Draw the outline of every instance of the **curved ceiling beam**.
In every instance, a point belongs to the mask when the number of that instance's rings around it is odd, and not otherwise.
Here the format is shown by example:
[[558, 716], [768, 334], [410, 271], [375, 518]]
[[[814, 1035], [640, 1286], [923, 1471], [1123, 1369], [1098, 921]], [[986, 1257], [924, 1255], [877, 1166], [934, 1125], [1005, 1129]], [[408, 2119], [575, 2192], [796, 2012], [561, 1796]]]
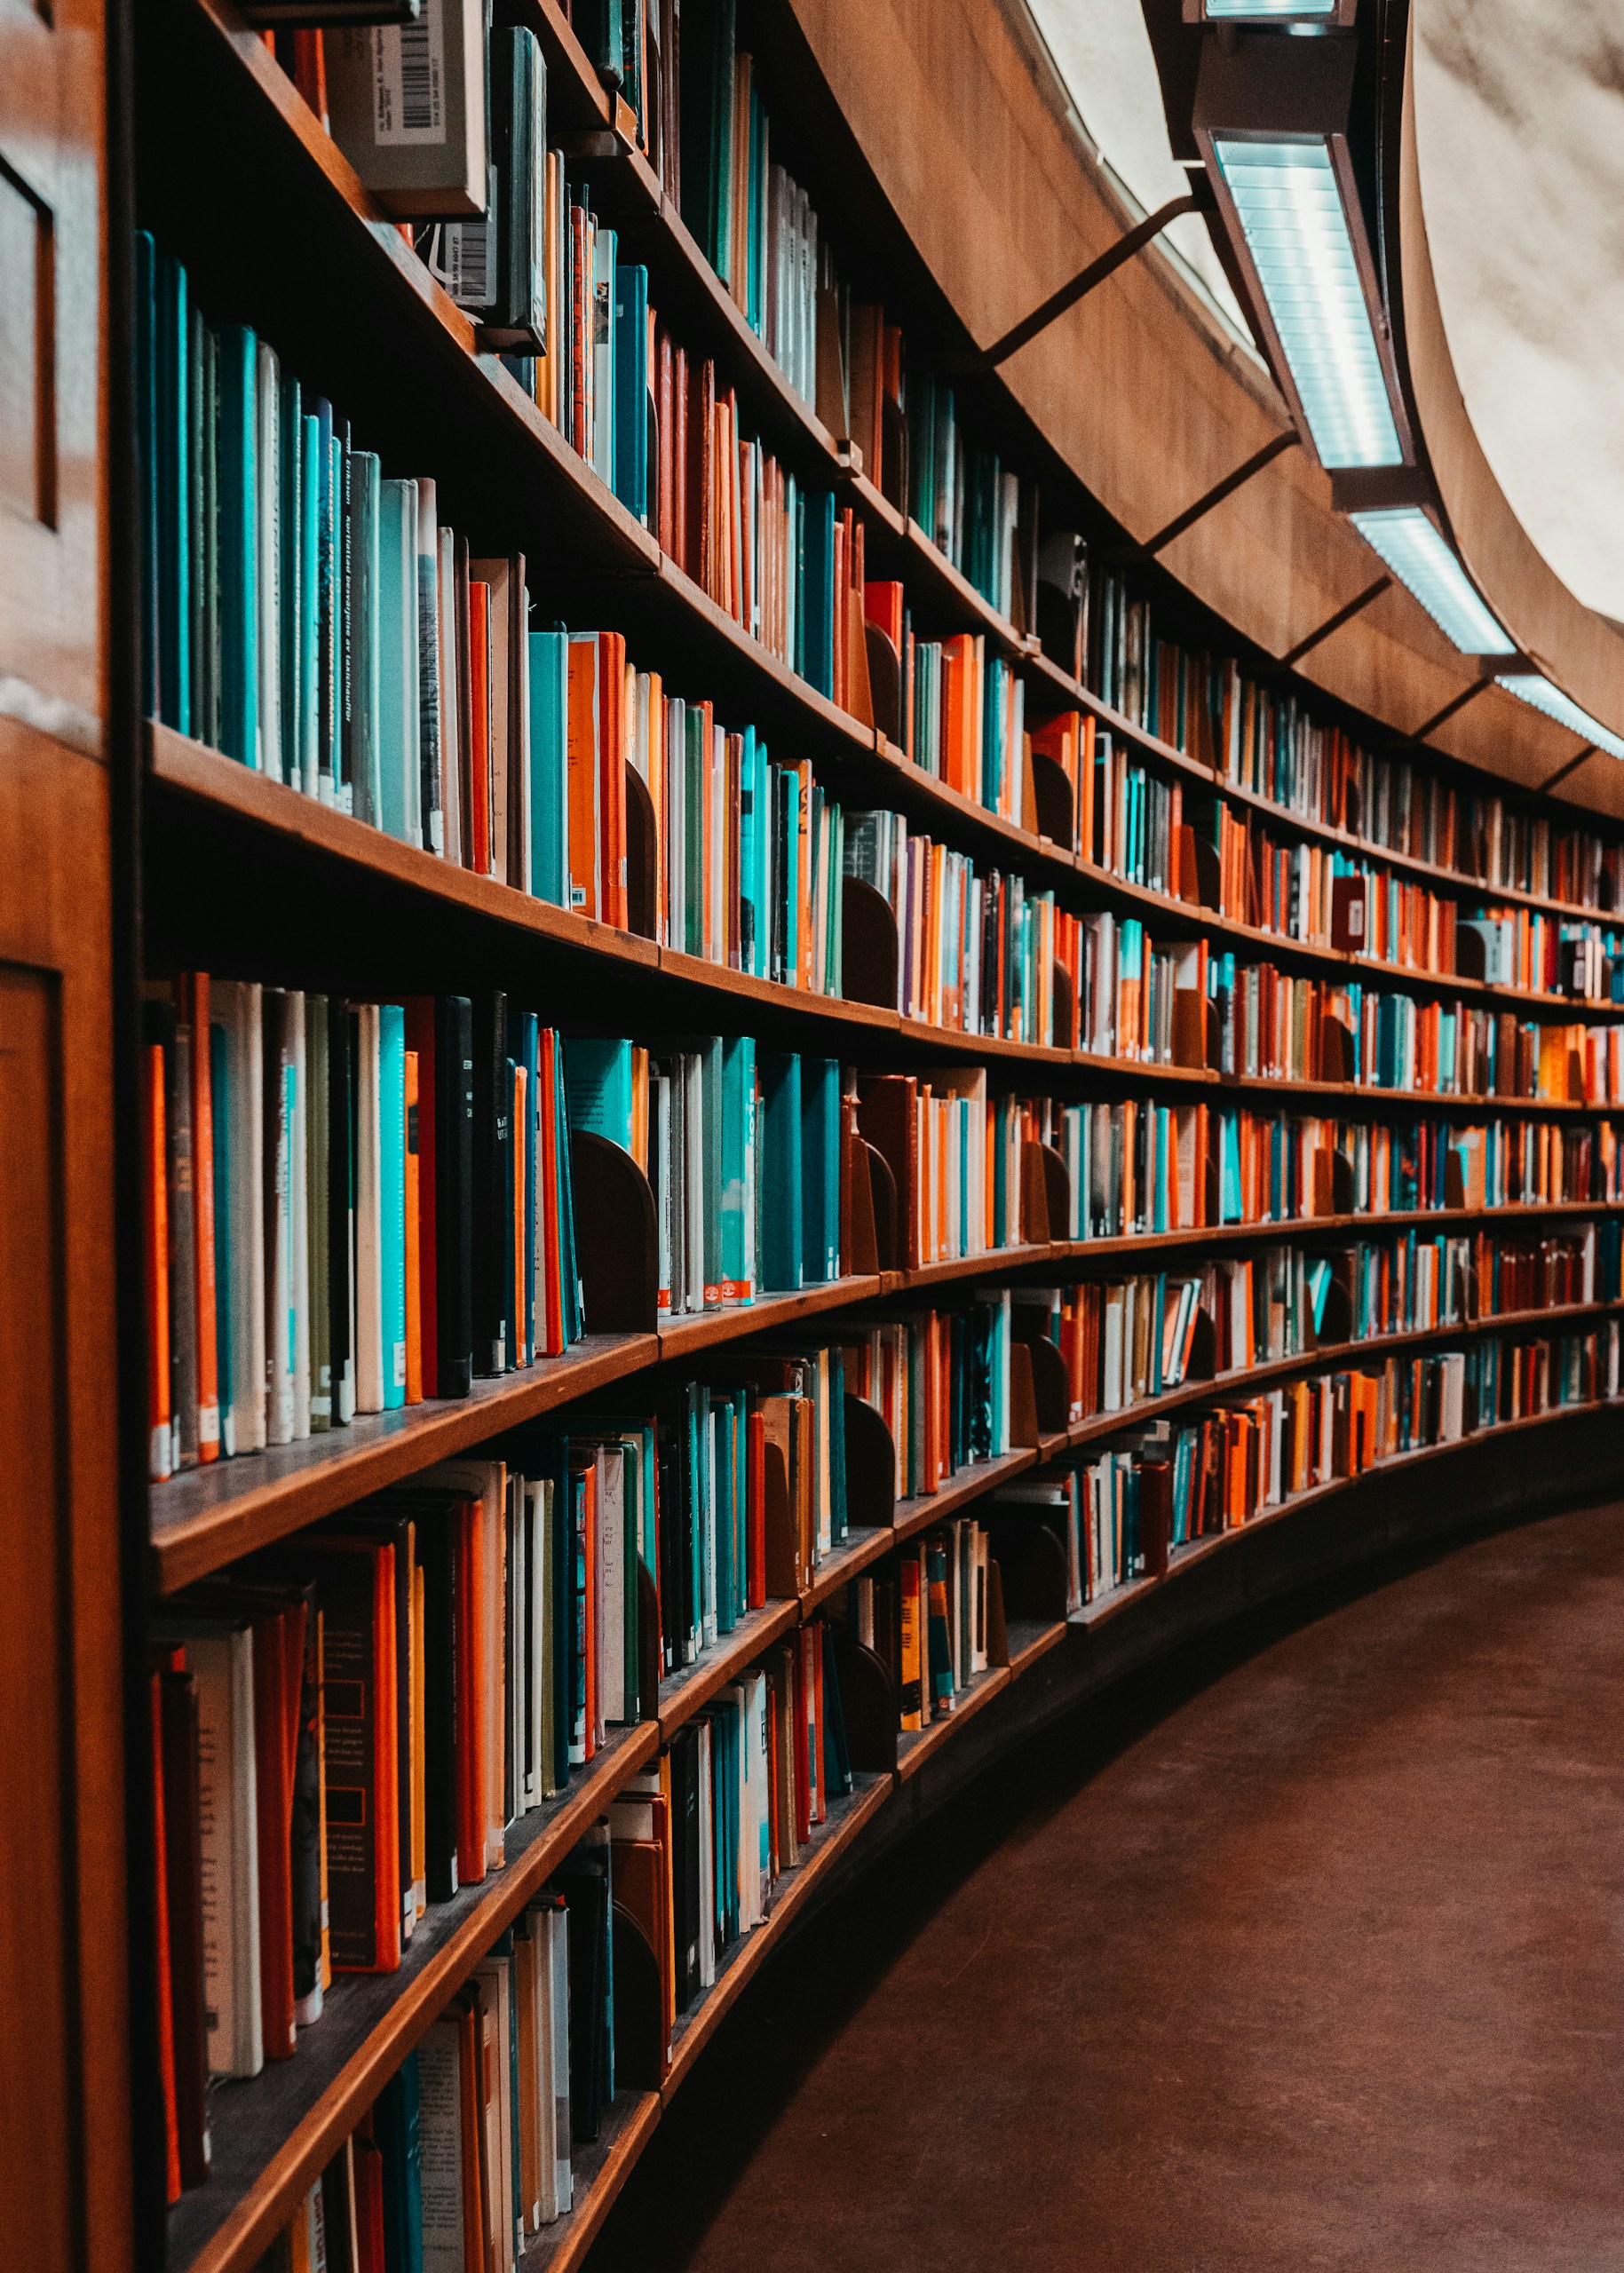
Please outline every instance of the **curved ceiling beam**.
[[1437, 490], [1463, 565], [1519, 647], [1572, 699], [1614, 733], [1624, 734], [1624, 633], [1607, 618], [1583, 606], [1553, 572], [1527, 535], [1500, 487], [1471, 424], [1444, 329], [1422, 206], [1414, 124], [1413, 19], [1406, 32], [1398, 169], [1398, 266], [1392, 318], [1406, 387]]

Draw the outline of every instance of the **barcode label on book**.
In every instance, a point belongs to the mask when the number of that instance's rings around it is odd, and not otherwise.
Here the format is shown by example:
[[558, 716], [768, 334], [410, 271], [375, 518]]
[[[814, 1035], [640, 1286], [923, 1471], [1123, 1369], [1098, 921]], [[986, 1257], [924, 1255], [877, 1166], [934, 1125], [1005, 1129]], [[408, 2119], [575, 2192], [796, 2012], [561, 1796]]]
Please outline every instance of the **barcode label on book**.
[[378, 146], [442, 145], [447, 139], [446, 92], [444, 62], [443, 0], [424, 0], [423, 14], [417, 22], [372, 33], [374, 135]]

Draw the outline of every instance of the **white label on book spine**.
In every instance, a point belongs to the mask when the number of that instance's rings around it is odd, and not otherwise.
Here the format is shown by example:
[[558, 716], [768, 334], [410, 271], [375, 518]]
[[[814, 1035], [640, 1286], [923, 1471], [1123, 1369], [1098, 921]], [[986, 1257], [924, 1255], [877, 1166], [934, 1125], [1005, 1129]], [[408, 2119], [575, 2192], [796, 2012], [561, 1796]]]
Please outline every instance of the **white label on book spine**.
[[443, 145], [447, 139], [442, 0], [425, 0], [420, 20], [414, 23], [377, 30], [372, 34], [374, 134], [378, 146], [411, 147]]

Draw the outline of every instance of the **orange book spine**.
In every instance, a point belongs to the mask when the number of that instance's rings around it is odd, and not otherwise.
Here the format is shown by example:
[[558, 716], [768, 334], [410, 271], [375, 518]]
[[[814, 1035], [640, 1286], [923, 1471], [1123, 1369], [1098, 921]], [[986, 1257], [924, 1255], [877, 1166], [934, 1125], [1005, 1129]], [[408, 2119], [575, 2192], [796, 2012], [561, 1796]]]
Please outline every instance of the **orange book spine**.
[[486, 1874], [485, 1810], [486, 1704], [484, 1593], [486, 1564], [483, 1503], [476, 1498], [463, 1504], [457, 1540], [458, 1711], [456, 1734], [458, 1884], [482, 1881]]
[[168, 1271], [167, 1118], [164, 1055], [161, 1043], [146, 1046], [143, 1137], [145, 1146], [147, 1318], [149, 1366], [149, 1472], [152, 1481], [164, 1480], [172, 1473], [173, 1459]]
[[191, 1056], [193, 1152], [193, 1193], [198, 1408], [198, 1457], [201, 1464], [217, 1461], [221, 1453], [218, 1371], [217, 1308], [210, 978], [207, 972], [188, 973], [182, 978], [182, 1015], [191, 1026], [193, 1042]]
[[599, 914], [598, 838], [598, 643], [590, 638], [570, 640], [567, 669], [568, 869], [572, 907], [577, 912], [594, 918]]
[[421, 1267], [421, 1189], [419, 1057], [416, 1049], [404, 1052], [404, 1089], [405, 1109], [404, 1156], [405, 1175], [406, 1404], [410, 1405], [423, 1401], [423, 1356]]
[[599, 788], [600, 851], [599, 910], [604, 920], [623, 930], [627, 923], [625, 654], [624, 635], [608, 631], [599, 635], [600, 751], [601, 778]]

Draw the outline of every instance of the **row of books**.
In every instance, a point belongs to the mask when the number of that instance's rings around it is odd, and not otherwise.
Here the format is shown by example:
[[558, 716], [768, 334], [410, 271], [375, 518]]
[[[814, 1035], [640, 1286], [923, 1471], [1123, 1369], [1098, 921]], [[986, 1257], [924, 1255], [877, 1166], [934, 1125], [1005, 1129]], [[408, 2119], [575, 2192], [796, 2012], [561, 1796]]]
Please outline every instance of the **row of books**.
[[151, 1477], [156, 1481], [188, 1466], [289, 1442], [430, 1397], [467, 1396], [473, 1376], [502, 1374], [564, 1350], [582, 1332], [562, 1049], [556, 1032], [498, 994], [361, 1003], [192, 972], [149, 990], [141, 1059]]
[[850, 1645], [872, 1653], [885, 1668], [896, 1698], [899, 1733], [907, 1736], [951, 1715], [960, 1697], [989, 1666], [989, 1532], [975, 1517], [955, 1518], [900, 1548], [875, 1571], [860, 1575], [850, 1587], [846, 1621]]
[[1492, 888], [1513, 889], [1606, 912], [1624, 908], [1624, 844], [1518, 806], [1497, 791], [1459, 788], [1421, 764], [1363, 749], [1343, 728], [1315, 719], [1301, 697], [1248, 679], [1235, 661], [1183, 647], [1153, 630], [1150, 602], [1130, 598], [1121, 571], [1097, 568], [1089, 590], [1089, 685], [1133, 723], [1218, 773], [1224, 780], [1307, 820], [1348, 831], [1376, 848], [1432, 864]]
[[[1241, 963], [1233, 954], [1210, 955], [1198, 946], [1151, 966], [1152, 1003], [1139, 1009], [1138, 1048], [1117, 1052], [1169, 1060], [1173, 1040], [1166, 969], [1196, 985], [1204, 967], [1208, 996], [1216, 1008], [1216, 1067], [1225, 1073], [1271, 1079], [1350, 1081], [1360, 1086], [1445, 1096], [1522, 1098], [1604, 1105], [1624, 1096], [1624, 1026], [1597, 1022], [1541, 1022], [1454, 1001], [1422, 1002], [1355, 982], [1346, 986], [1283, 971], [1272, 964]], [[1125, 950], [1120, 932], [1099, 918], [1088, 940], [1098, 940], [1102, 964], [1113, 940], [1118, 959], [1144, 954], [1136, 942]], [[1153, 1014], [1162, 1029], [1145, 1031]]]
[[1060, 1531], [1086, 1601], [1165, 1569], [1168, 1551], [1248, 1522], [1296, 1494], [1363, 1473], [1377, 1461], [1488, 1430], [1501, 1423], [1620, 1394], [1620, 1327], [1610, 1321], [1585, 1333], [1528, 1339], [1490, 1337], [1460, 1350], [1390, 1356], [1377, 1365], [1312, 1374], [1244, 1400], [1225, 1399], [1191, 1420], [1144, 1422], [1111, 1447], [1041, 1472], [1025, 1485], [1028, 1501], [1048, 1500], [1047, 1519]]
[[897, 650], [899, 672], [899, 725], [903, 754], [924, 772], [986, 809], [1021, 827], [1036, 826], [1024, 772], [1028, 748], [1024, 682], [1001, 657], [987, 654], [985, 635], [966, 633], [932, 640], [915, 635], [900, 583], [870, 582], [865, 593], [868, 621]]
[[1038, 505], [1035, 484], [1024, 484], [995, 452], [974, 444], [965, 429], [953, 386], [927, 373], [915, 376], [906, 400], [909, 513], [926, 535], [998, 614], [1012, 620], [1021, 612], [1016, 598], [1018, 582], [1032, 589]]
[[1058, 906], [1053, 890], [1034, 891], [1018, 873], [978, 870], [974, 859], [911, 828], [902, 815], [877, 811], [846, 814], [845, 872], [882, 893], [895, 915], [899, 948], [896, 1006], [904, 1017], [989, 1036], [1049, 1047], [1070, 1040], [1069, 1004], [1074, 1000], [1081, 920]]
[[873, 1406], [885, 1421], [895, 1451], [894, 1497], [899, 1502], [931, 1496], [974, 1462], [1001, 1458], [1011, 1449], [1010, 1352], [1022, 1291], [1004, 1287], [927, 1311], [910, 1311], [867, 1319], [839, 1330], [848, 1390]]
[[727, 1950], [767, 1921], [777, 1888], [853, 1783], [846, 1752], [832, 1628], [817, 1620], [768, 1651], [680, 1730], [648, 1770], [627, 1781], [606, 1811], [471, 1971], [297, 2210], [266, 2261], [274, 2273], [313, 2273], [337, 2262], [353, 2273], [391, 2273], [415, 2266], [511, 2273], [544, 2231], [574, 2206], [574, 2151], [598, 2139], [617, 2096], [659, 2086], [678, 2023], [714, 1983]]

